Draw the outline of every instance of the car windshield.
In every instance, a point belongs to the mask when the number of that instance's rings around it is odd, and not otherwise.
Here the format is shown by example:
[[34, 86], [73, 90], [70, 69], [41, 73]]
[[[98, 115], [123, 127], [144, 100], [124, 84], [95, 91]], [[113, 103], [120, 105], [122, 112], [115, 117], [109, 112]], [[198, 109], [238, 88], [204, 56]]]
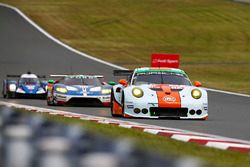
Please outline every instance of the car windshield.
[[191, 83], [189, 79], [184, 75], [180, 74], [165, 72], [152, 72], [148, 73], [136, 73], [133, 79], [132, 83], [133, 85], [150, 84], [163, 84], [180, 85], [191, 85]]
[[66, 85], [88, 85], [97, 86], [101, 86], [101, 83], [99, 79], [97, 78], [64, 78], [64, 79], [61, 83], [65, 84]]
[[21, 78], [19, 81], [20, 84], [33, 85], [40, 84], [40, 82], [38, 78]]

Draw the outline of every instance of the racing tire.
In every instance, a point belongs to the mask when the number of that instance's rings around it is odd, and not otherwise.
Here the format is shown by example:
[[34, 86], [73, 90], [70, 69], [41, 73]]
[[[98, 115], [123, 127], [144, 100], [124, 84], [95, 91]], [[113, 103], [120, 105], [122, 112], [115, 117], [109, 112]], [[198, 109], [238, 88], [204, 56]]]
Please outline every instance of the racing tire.
[[15, 93], [6, 92], [6, 97], [7, 99], [14, 98], [16, 97]]
[[6, 98], [7, 94], [6, 96], [6, 91], [5, 80], [3, 83], [3, 87], [2, 92], [3, 98]]
[[[6, 93], [4, 92], [4, 90], [2, 91], [3, 98], [6, 98], [7, 96]], [[3, 88], [4, 89], [4, 88]]]
[[112, 88], [111, 95], [111, 105], [110, 103], [111, 107], [111, 113], [112, 117], [118, 117], [121, 115], [115, 114], [114, 115], [113, 110], [114, 96], [113, 90]]
[[122, 113], [122, 117], [125, 117], [124, 109], [125, 105], [124, 107], [125, 96], [123, 91], [122, 93], [121, 101]]
[[47, 105], [50, 106], [54, 106], [56, 105], [52, 102], [48, 102], [47, 100]]
[[54, 102], [53, 101], [49, 101], [47, 96], [46, 102], [47, 100], [47, 105], [50, 106], [55, 106]]

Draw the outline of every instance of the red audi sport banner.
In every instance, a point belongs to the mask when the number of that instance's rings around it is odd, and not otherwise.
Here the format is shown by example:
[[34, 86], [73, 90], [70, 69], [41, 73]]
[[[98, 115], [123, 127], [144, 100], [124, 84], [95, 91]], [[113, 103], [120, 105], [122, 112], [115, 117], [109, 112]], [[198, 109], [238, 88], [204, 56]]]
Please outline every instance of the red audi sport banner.
[[178, 54], [159, 53], [153, 53], [151, 56], [151, 67], [166, 67], [175, 68], [179, 68], [180, 62], [180, 55]]

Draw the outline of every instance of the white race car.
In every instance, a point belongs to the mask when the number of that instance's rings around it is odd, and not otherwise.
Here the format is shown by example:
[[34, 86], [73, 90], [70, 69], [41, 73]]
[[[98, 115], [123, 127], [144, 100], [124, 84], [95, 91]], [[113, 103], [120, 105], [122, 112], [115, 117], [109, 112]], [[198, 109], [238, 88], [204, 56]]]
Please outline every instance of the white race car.
[[113, 85], [111, 96], [111, 112], [112, 116], [134, 117], [153, 118], [170, 117], [174, 118], [187, 119], [199, 119], [206, 120], [208, 117], [208, 99], [206, 90], [199, 88], [202, 84], [198, 81], [195, 81], [194, 86], [192, 84], [189, 79], [187, 75], [183, 70], [172, 68], [138, 68], [133, 71], [115, 70], [114, 73], [116, 75], [129, 75], [128, 80], [123, 79], [119, 80], [119, 84], [114, 86]]

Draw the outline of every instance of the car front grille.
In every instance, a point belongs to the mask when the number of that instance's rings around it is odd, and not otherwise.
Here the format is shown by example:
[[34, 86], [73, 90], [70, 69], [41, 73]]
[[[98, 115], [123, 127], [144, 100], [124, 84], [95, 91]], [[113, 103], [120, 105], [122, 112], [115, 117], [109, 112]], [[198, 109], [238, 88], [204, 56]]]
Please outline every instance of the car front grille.
[[100, 106], [104, 104], [99, 100], [100, 99], [95, 98], [71, 98], [67, 103], [67, 105], [82, 106]]
[[154, 107], [150, 107], [150, 115], [152, 116], [167, 117], [187, 117], [188, 109], [186, 108], [164, 108]]

